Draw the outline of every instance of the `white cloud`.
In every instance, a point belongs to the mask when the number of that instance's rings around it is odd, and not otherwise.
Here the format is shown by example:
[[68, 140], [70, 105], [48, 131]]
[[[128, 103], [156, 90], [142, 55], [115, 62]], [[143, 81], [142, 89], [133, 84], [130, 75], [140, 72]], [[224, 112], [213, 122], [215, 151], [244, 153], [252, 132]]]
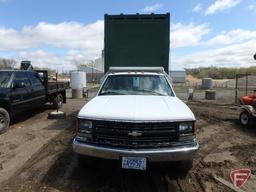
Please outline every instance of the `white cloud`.
[[[5, 51], [5, 53], [12, 51], [16, 52], [15, 58], [19, 61], [25, 59], [32, 60], [35, 66], [42, 67], [48, 67], [56, 69], [60, 69], [62, 67], [72, 69], [76, 68], [75, 64], [84, 63], [95, 58], [100, 57], [103, 48], [104, 30], [104, 21], [96, 21], [96, 22], [86, 25], [76, 22], [63, 22], [58, 24], [54, 24], [42, 22], [35, 26], [25, 26], [20, 30], [16, 30], [8, 28], [0, 27], [0, 51]], [[55, 48], [63, 48], [68, 50], [67, 53], [63, 53], [60, 55], [42, 50], [43, 46]], [[35, 51], [28, 51], [31, 49], [38, 49]]]
[[[60, 70], [76, 69], [76, 64], [85, 63], [100, 56], [103, 48], [104, 30], [104, 21], [99, 21], [86, 25], [76, 22], [64, 22], [57, 24], [53, 24], [42, 22], [35, 26], [25, 26], [20, 30], [16, 30], [8, 28], [0, 27], [0, 51], [6, 51], [1, 54], [14, 51], [17, 55], [13, 57], [18, 60], [27, 59], [32, 60], [34, 66], [43, 67], [48, 67]], [[251, 60], [256, 48], [256, 31], [241, 29], [237, 29], [222, 32], [211, 39], [205, 40], [205, 36], [211, 32], [210, 28], [207, 24], [181, 23], [172, 23], [170, 33], [172, 57], [172, 64], [178, 66], [189, 67], [208, 66], [212, 65], [217, 66], [244, 66], [255, 65], [255, 61]], [[205, 51], [196, 52], [188, 55], [176, 56], [177, 48], [191, 47], [198, 47], [205, 48]], [[54, 48], [66, 48], [67, 52], [56, 53], [53, 51], [47, 51], [47, 47]], [[28, 50], [32, 48], [34, 51]]]
[[172, 65], [176, 66], [180, 66], [188, 68], [203, 67], [211, 66], [224, 67], [248, 67], [254, 65], [255, 65], [255, 61], [253, 58], [253, 54], [255, 54], [256, 46], [256, 40], [254, 39], [247, 42], [238, 44], [231, 45], [223, 48], [211, 49], [204, 51], [194, 53], [180, 57], [173, 55], [172, 60]]
[[157, 3], [157, 4], [147, 6], [142, 9], [142, 12], [150, 12], [150, 13], [158, 10], [162, 8], [162, 4]]
[[216, 0], [214, 3], [209, 6], [205, 12], [205, 15], [208, 15], [213, 14], [217, 12], [232, 8], [233, 7], [237, 5], [242, 1], [240, 0]]
[[[104, 21], [97, 21], [97, 22], [86, 25], [76, 22], [63, 22], [58, 24], [54, 24], [42, 22], [34, 26], [25, 26], [20, 30], [16, 30], [8, 28], [0, 27], [0, 51], [17, 51], [17, 56], [18, 60], [25, 59], [33, 60], [35, 65], [44, 66], [55, 68], [57, 64], [67, 66], [74, 68], [74, 63], [83, 63], [101, 56], [100, 55], [103, 48], [104, 30]], [[210, 31], [207, 25], [196, 25], [192, 23], [186, 25], [181, 23], [171, 24], [171, 46], [176, 48], [181, 47], [195, 46], [201, 42], [202, 37]], [[62, 53], [62, 55], [58, 55], [41, 50], [45, 47], [64, 48], [68, 49], [67, 53]], [[30, 48], [37, 49], [37, 51], [29, 51]]]
[[256, 64], [253, 56], [256, 51], [256, 31], [241, 29], [235, 29], [230, 31], [225, 31], [218, 35], [210, 39], [205, 41], [201, 41], [200, 45], [206, 50], [202, 51], [198, 51], [190, 54], [179, 56], [175, 56], [175, 49], [172, 57], [172, 65], [176, 66], [180, 66], [189, 68], [200, 67], [212, 66], [223, 67], [246, 67], [251, 66]]
[[202, 5], [199, 3], [195, 5], [192, 10], [194, 12], [198, 12], [202, 10]]
[[209, 46], [227, 45], [231, 44], [244, 42], [248, 40], [255, 39], [256, 39], [256, 31], [253, 31], [241, 29], [237, 29], [226, 32], [223, 32], [220, 34], [214, 37], [206, 42], [204, 43]]
[[82, 49], [87, 50], [96, 54], [100, 55], [101, 51], [103, 47], [104, 27], [104, 21], [98, 21], [91, 24], [86, 25], [76, 22], [65, 22], [57, 24], [53, 24], [42, 22], [35, 26], [25, 26], [19, 31], [12, 29], [4, 28], [0, 28], [0, 51], [17, 50], [21, 50], [31, 48], [37, 48], [43, 45], [49, 45], [55, 47], [61, 48]]
[[59, 55], [39, 49], [40, 50], [32, 51], [21, 51], [17, 53], [16, 61], [17, 59], [20, 63], [21, 60], [30, 60], [32, 61], [32, 65], [36, 67], [46, 67], [54, 69], [59, 71], [59, 72], [71, 70], [75, 70], [77, 65], [85, 62], [88, 61], [87, 54], [82, 54], [76, 51], [72, 50], [67, 53], [64, 55]]
[[207, 24], [196, 25], [192, 23], [185, 25], [181, 23], [176, 23], [178, 24], [172, 24], [171, 27], [170, 40], [171, 38], [171, 47], [174, 48], [187, 47], [194, 46], [199, 45], [204, 35], [210, 33], [210, 29]]
[[248, 9], [253, 11], [256, 12], [256, 4], [250, 4], [248, 7]]
[[[22, 50], [30, 48], [39, 48], [44, 45], [48, 45], [59, 48], [66, 48], [78, 50], [83, 50], [91, 53], [95, 56], [96, 55], [100, 55], [103, 48], [104, 28], [104, 21], [98, 21], [91, 24], [86, 25], [76, 22], [65, 22], [57, 24], [53, 24], [42, 22], [35, 26], [25, 26], [19, 31], [11, 29], [0, 27], [0, 51], [5, 51]], [[194, 46], [200, 41], [203, 35], [207, 34], [210, 30], [208, 26], [204, 24], [200, 25], [196, 25], [192, 23], [186, 25], [181, 23], [171, 24], [171, 37], [173, 45], [176, 47]]]

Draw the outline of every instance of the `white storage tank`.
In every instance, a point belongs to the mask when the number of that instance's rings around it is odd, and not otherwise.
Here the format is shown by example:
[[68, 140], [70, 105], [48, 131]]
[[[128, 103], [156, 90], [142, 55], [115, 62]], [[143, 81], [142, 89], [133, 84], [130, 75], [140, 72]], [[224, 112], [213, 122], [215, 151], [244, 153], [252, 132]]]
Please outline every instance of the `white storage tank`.
[[85, 88], [87, 84], [86, 79], [86, 73], [82, 71], [71, 71], [70, 73], [71, 83], [70, 83], [72, 91], [72, 97], [75, 98], [82, 98], [83, 96], [83, 88]]

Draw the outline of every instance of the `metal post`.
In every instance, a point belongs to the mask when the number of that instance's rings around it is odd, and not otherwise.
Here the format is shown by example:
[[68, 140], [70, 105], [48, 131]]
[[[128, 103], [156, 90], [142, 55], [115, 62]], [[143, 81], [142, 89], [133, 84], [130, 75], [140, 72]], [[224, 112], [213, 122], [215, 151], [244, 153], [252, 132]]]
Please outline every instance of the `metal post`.
[[248, 74], [246, 72], [246, 84], [245, 95], [249, 94], [248, 93]]
[[58, 107], [59, 109], [58, 103], [59, 105], [58, 94], [58, 72], [56, 72], [55, 76], [56, 74], [56, 87], [57, 89], [56, 96], [58, 104], [57, 105], [57, 113], [58, 111]]
[[94, 64], [92, 62], [92, 85], [94, 85], [94, 74], [93, 76], [94, 71], [93, 68], [94, 70], [93, 66], [94, 68]]
[[237, 104], [237, 100], [238, 90], [238, 74], [236, 74], [236, 81], [235, 94], [235, 104]]

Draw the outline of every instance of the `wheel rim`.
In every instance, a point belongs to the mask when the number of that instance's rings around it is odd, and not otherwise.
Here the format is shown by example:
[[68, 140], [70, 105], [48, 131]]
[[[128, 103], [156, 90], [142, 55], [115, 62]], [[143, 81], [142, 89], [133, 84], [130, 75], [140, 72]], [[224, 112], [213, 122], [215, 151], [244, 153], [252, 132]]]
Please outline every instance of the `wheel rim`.
[[1, 130], [5, 127], [7, 122], [6, 121], [5, 116], [2, 114], [0, 114], [0, 130]]
[[62, 96], [58, 96], [58, 107], [60, 108], [62, 106], [63, 100]]
[[247, 125], [249, 121], [249, 118], [247, 114], [243, 113], [241, 115], [241, 122], [243, 125]]

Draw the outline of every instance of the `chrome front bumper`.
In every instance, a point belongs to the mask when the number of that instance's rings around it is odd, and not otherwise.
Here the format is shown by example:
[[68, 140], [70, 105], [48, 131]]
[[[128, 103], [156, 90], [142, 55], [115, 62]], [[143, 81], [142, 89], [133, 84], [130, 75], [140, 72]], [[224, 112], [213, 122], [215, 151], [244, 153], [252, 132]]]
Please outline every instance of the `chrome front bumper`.
[[87, 144], [79, 142], [75, 139], [73, 141], [73, 151], [76, 153], [83, 155], [102, 158], [107, 159], [112, 159], [116, 160], [121, 159], [119, 158], [123, 156], [128, 157], [144, 157], [148, 158], [148, 160], [153, 162], [166, 161], [175, 161], [188, 160], [192, 159], [199, 148], [199, 144], [195, 139], [192, 145], [187, 146], [183, 146], [166, 148], [148, 149], [124, 149], [107, 147], [103, 147], [90, 144]]

